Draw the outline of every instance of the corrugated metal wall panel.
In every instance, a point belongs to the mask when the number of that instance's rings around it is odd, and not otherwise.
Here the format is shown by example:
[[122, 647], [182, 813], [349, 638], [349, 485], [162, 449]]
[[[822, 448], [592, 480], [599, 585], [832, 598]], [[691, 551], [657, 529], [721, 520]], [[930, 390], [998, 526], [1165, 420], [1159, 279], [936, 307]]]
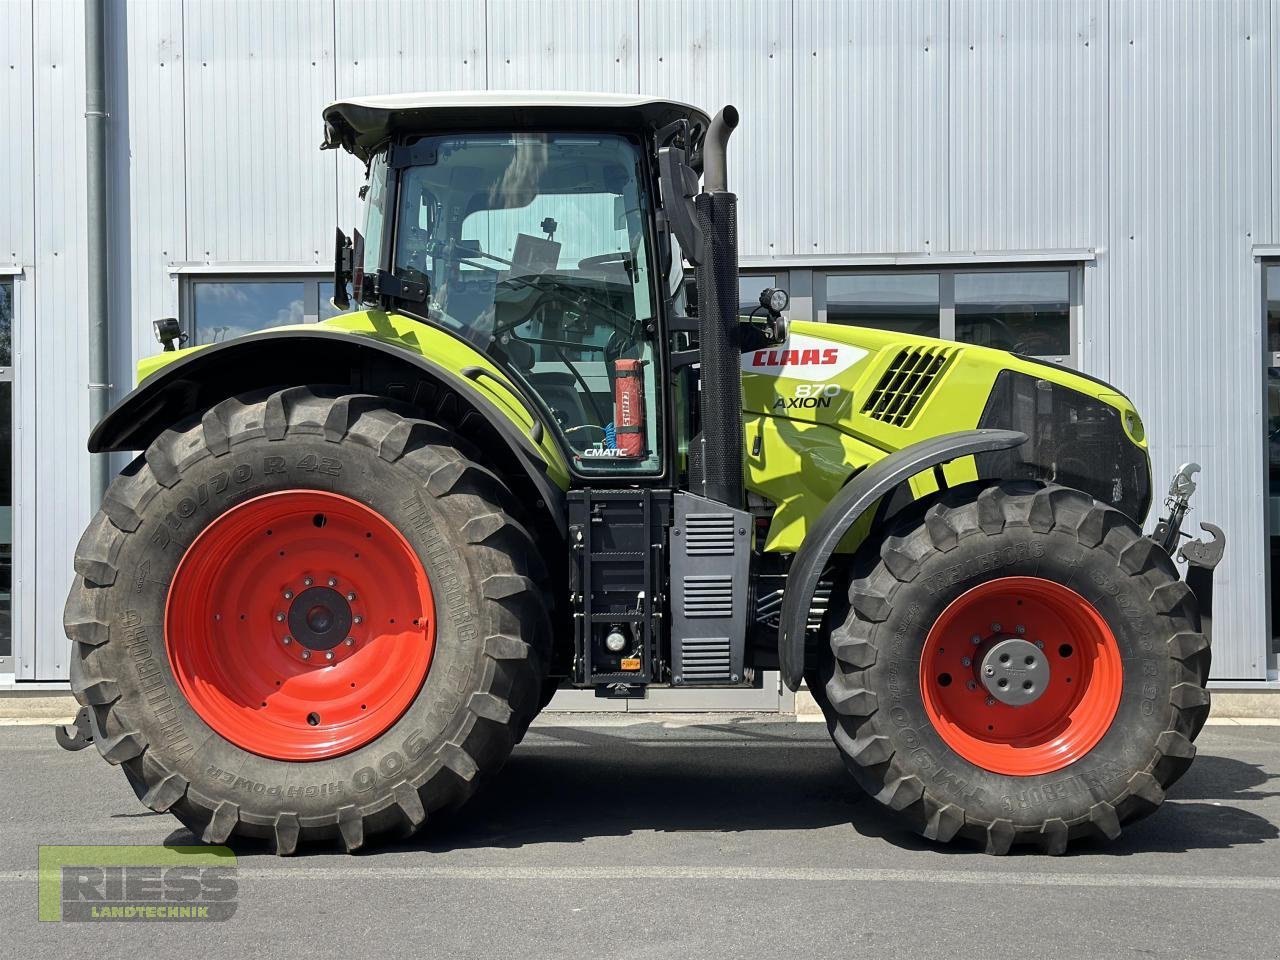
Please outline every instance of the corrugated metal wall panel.
[[686, 101], [712, 112], [729, 103], [740, 110], [741, 120], [731, 151], [729, 170], [730, 187], [739, 194], [740, 254], [744, 256], [776, 256], [794, 253], [791, 183], [796, 170], [796, 157], [820, 148], [802, 136], [793, 139], [794, 81], [793, 4], [779, 0], [747, 0], [731, 5], [709, 3], [676, 5], [662, 0], [642, 0], [640, 8], [640, 91]]
[[[795, 250], [802, 254], [889, 252], [939, 252], [946, 249], [948, 9], [945, 0], [870, 0], [858, 3], [796, 3], [794, 141], [787, 150], [797, 158], [794, 191]], [[783, 206], [781, 172], [774, 178], [776, 202]]]
[[112, 44], [117, 83], [111, 98], [114, 190], [112, 206], [117, 250], [124, 254], [113, 263], [117, 276], [128, 276], [129, 284], [113, 284], [113, 320], [117, 322], [114, 399], [121, 397], [132, 387], [135, 360], [159, 351], [151, 324], [156, 318], [179, 315], [178, 289], [168, 265], [187, 260], [187, 189], [185, 87], [184, 79], [186, 59], [183, 48], [183, 5], [178, 3], [113, 5]]
[[1206, 468], [1194, 516], [1218, 522], [1228, 533], [1228, 553], [1217, 574], [1219, 609], [1215, 610], [1214, 676], [1225, 678], [1265, 677], [1265, 552], [1258, 285], [1251, 253], [1252, 234], [1266, 216], [1269, 168], [1264, 147], [1269, 62], [1267, 4], [1254, 0], [1211, 4], [1118, 3], [1111, 10], [1111, 160], [1109, 168], [1111, 216], [1111, 375], [1131, 395], [1145, 416], [1157, 478], [1167, 478], [1180, 461], [1196, 460]]
[[517, 90], [544, 89], [631, 93], [639, 91], [638, 0], [488, 0], [487, 9], [489, 63], [487, 88]]
[[33, 536], [36, 593], [35, 609], [25, 618], [30, 634], [20, 638], [19, 651], [34, 643], [34, 659], [21, 654], [16, 665], [19, 678], [50, 679], [66, 676], [68, 644], [62, 632], [62, 608], [72, 575], [70, 557], [89, 516], [89, 475], [83, 440], [88, 431], [87, 360], [84, 332], [86, 293], [84, 277], [86, 194], [83, 3], [74, 0], [44, 0], [34, 5], [34, 92], [37, 105], [32, 146], [36, 157], [34, 190], [37, 200], [34, 262], [31, 288], [38, 311], [19, 380], [36, 443], [23, 442], [22, 453], [30, 452], [33, 459], [16, 461], [30, 485], [24, 485], [26, 521], [24, 532]]
[[950, 248], [955, 251], [1019, 249], [1086, 248], [1100, 244], [1105, 230], [1106, 83], [1107, 47], [1105, 0], [1062, 0], [1052, 3], [954, 3], [951, 8], [949, 112], [950, 120]]
[[0, 129], [9, 132], [11, 148], [0, 152], [0, 181], [11, 186], [0, 192], [0, 263], [19, 265], [30, 261], [33, 252], [34, 194], [32, 187], [33, 151], [25, 137], [14, 134], [31, 129], [33, 123], [32, 0], [0, 0], [0, 20], [5, 28], [0, 34]]
[[1271, 163], [1272, 221], [1269, 235], [1262, 241], [1271, 244], [1280, 244], [1280, 146], [1277, 142], [1280, 138], [1280, 0], [1271, 0], [1270, 11], [1270, 47], [1268, 60], [1270, 64], [1270, 108], [1263, 121], [1267, 129], [1266, 142], [1271, 152]]
[[[335, 0], [336, 97], [346, 97], [375, 94], [470, 89], [484, 89], [487, 58], [485, 4], [474, 0], [436, 0], [428, 5], [415, 0]], [[338, 221], [349, 233], [352, 226], [359, 226], [357, 192], [364, 179], [361, 164], [344, 153], [337, 157], [338, 187]], [[318, 111], [306, 118], [317, 144], [323, 131]], [[388, 43], [388, 38], [398, 38], [400, 42]]]
[[[318, 155], [321, 109], [335, 97], [333, 0], [186, 0], [184, 37], [185, 69], [170, 82], [186, 82], [188, 257], [198, 261], [236, 261], [255, 260], [320, 264], [332, 261], [333, 197], [336, 159], [333, 154]], [[380, 28], [374, 31], [383, 44], [390, 38]]]

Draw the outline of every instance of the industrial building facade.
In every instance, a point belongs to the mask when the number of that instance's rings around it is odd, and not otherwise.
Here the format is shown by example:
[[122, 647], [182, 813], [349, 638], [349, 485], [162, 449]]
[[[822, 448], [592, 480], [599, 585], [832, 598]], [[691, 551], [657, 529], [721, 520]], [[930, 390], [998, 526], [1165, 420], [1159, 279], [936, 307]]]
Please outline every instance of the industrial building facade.
[[[791, 290], [793, 318], [880, 325], [1044, 356], [1116, 383], [1144, 415], [1158, 490], [1184, 460], [1204, 466], [1194, 514], [1226, 529], [1229, 548], [1216, 576], [1214, 679], [1225, 686], [1277, 686], [1274, 605], [1280, 602], [1280, 14], [1280, 0], [1060, 0], [706, 0], [107, 0], [108, 222], [112, 401], [129, 391], [135, 361], [158, 350], [150, 321], [176, 315], [198, 343], [330, 314], [333, 227], [355, 225], [362, 170], [350, 156], [319, 152], [321, 107], [340, 96], [454, 89], [563, 89], [656, 94], [712, 108], [733, 102], [743, 117], [731, 151], [730, 179], [739, 196], [745, 299], [773, 283]], [[0, 533], [7, 580], [1, 586], [0, 686], [32, 687], [66, 680], [68, 645], [60, 626], [74, 546], [90, 514], [90, 380], [87, 347], [85, 41], [83, 0], [0, 0], [0, 184]], [[778, 706], [769, 686], [747, 699], [654, 693], [654, 705]]]

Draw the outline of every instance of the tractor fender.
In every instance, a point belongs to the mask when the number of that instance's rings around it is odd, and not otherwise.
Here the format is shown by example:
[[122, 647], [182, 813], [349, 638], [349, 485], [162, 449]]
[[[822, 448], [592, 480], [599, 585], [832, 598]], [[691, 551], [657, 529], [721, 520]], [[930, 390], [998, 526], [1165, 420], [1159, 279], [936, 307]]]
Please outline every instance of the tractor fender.
[[[205, 411], [224, 399], [256, 389], [320, 383], [350, 385], [352, 392], [376, 394], [423, 409], [428, 418], [447, 412], [450, 425], [467, 428], [463, 432], [503, 462], [499, 465], [509, 474], [526, 477], [544, 516], [537, 518], [566, 537], [564, 493], [548, 473], [546, 457], [525, 432], [493, 405], [494, 401], [470, 379], [422, 355], [370, 336], [320, 328], [303, 331], [294, 329], [264, 332], [195, 350], [158, 370], [120, 400], [94, 428], [88, 442], [89, 453], [143, 450], [166, 429], [187, 416]], [[423, 388], [432, 396], [428, 409]]]
[[789, 689], [797, 691], [805, 673], [806, 626], [819, 578], [842, 539], [864, 513], [895, 488], [916, 474], [962, 457], [1019, 446], [1028, 439], [1022, 432], [1000, 429], [976, 429], [939, 435], [901, 449], [872, 464], [850, 480], [827, 505], [795, 554], [787, 578], [779, 627], [779, 661], [783, 679]]

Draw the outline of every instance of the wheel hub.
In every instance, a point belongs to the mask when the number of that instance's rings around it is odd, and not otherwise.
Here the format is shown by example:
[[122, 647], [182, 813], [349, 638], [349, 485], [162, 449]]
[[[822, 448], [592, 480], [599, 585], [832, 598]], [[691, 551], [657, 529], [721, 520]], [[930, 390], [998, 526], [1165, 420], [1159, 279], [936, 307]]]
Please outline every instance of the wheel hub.
[[352, 623], [352, 612], [350, 604], [344, 595], [330, 586], [313, 586], [296, 595], [289, 607], [287, 618], [292, 637], [296, 642], [313, 651], [320, 652], [331, 650], [340, 644], [349, 636]]
[[1048, 689], [1051, 675], [1048, 660], [1038, 646], [1021, 638], [1007, 637], [994, 643], [980, 662], [979, 679], [990, 695], [1000, 702], [1016, 708], [1035, 703]]

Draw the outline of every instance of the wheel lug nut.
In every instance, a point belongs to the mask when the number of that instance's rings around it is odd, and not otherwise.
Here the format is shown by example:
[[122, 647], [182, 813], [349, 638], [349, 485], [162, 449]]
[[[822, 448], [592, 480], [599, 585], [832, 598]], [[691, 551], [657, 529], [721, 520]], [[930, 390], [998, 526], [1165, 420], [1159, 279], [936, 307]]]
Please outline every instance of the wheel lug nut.
[[311, 656], [311, 652], [308, 650], [304, 650], [301, 655], [303, 660], [309, 660]]
[[330, 661], [334, 659], [334, 654], [332, 650], [326, 651], [325, 655], [325, 659]]
[[971, 643], [975, 646], [981, 645], [981, 637], [976, 634], [971, 637]]
[[974, 680], [969, 680], [966, 684], [966, 688], [971, 691], [976, 689], [977, 685]]
[[1035, 646], [1040, 649], [1043, 649], [1045, 645], [1042, 640], [1035, 641]]
[[985, 702], [987, 706], [994, 706], [996, 702], [993, 697], [988, 697]]
[[348, 647], [354, 646], [355, 641], [353, 637], [347, 637], [343, 643]]
[[337, 579], [332, 577], [328, 579], [328, 587], [335, 587], [337, 584]]
[[277, 612], [274, 619], [278, 622], [283, 622], [285, 619], [285, 614]]
[[346, 599], [349, 601], [356, 601], [356, 594], [353, 592], [351, 592], [346, 595]]
[[1025, 634], [1026, 630], [1024, 625], [1018, 624], [1015, 628], [1015, 632], [1020, 635]]
[[962, 657], [961, 662], [962, 666], [967, 667], [971, 666], [972, 662], [970, 657]]
[[306, 586], [311, 586], [313, 583], [313, 579], [309, 576], [303, 578], [303, 584]]
[[357, 615], [353, 617], [353, 623], [358, 624], [362, 623], [363, 619], [361, 615]]
[[992, 622], [991, 628], [993, 633], [998, 633], [1002, 630], [1002, 625], [998, 622]]
[[994, 667], [989, 665], [984, 670], [986, 676], [994, 676]]
[[284, 590], [283, 593], [283, 598], [287, 600], [292, 599], [294, 595], [291, 590]]
[[285, 645], [290, 645], [292, 642], [292, 638], [286, 635], [282, 639], [282, 643]]

